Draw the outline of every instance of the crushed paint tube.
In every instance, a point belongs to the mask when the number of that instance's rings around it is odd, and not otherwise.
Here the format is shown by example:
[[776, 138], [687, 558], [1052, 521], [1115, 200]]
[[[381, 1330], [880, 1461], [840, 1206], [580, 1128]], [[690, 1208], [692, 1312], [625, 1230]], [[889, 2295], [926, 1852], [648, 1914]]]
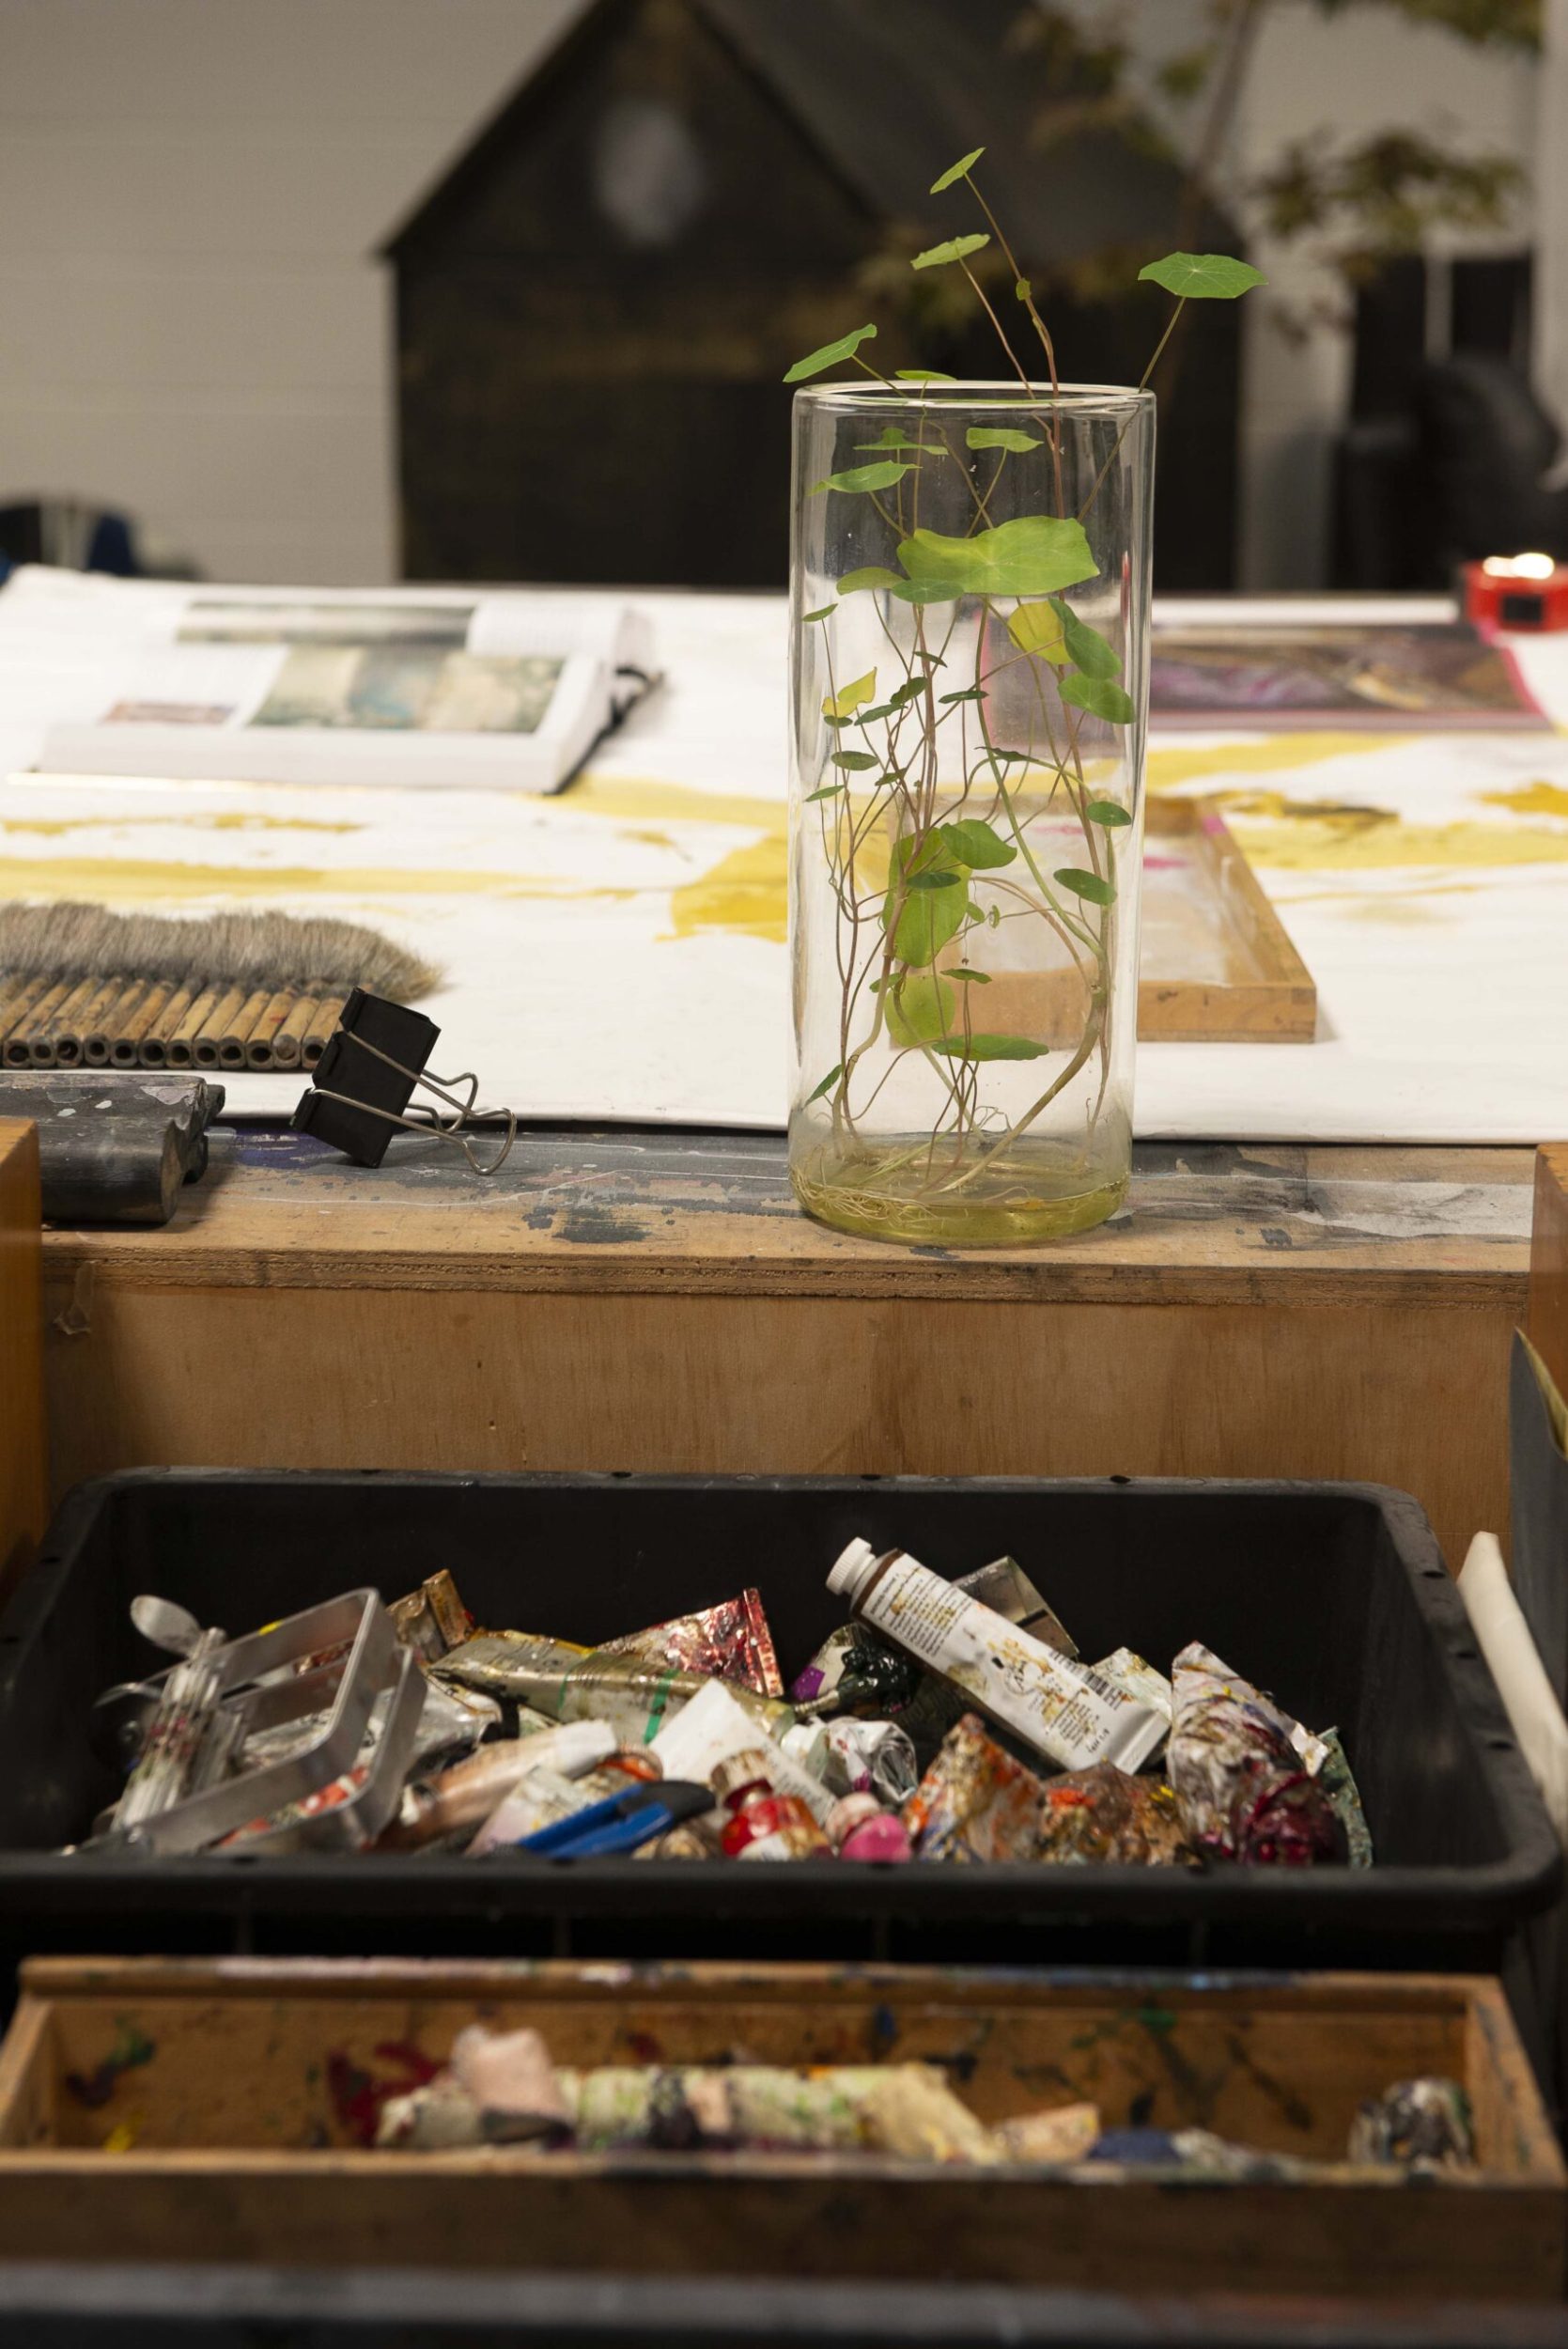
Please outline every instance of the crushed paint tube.
[[450, 1652], [433, 1671], [438, 1674], [490, 1694], [516, 1696], [557, 1721], [604, 1718], [614, 1726], [619, 1741], [629, 1745], [650, 1743], [685, 1704], [709, 1686], [722, 1685], [769, 1735], [794, 1724], [794, 1711], [784, 1700], [761, 1697], [736, 1682], [715, 1683], [706, 1677], [628, 1656], [607, 1655], [530, 1633], [484, 1632]]
[[1098, 2107], [1087, 2101], [1022, 2115], [999, 2123], [992, 2134], [1007, 2157], [1016, 2162], [1071, 2166], [1084, 2160], [1101, 2135], [1101, 2115]]
[[1373, 1840], [1357, 1783], [1337, 1729], [1322, 1732], [1322, 1741], [1327, 1752], [1316, 1779], [1342, 1826], [1351, 1868], [1367, 1868], [1374, 1864]]
[[831, 1846], [807, 1805], [799, 1797], [778, 1790], [773, 1779], [773, 1754], [754, 1747], [725, 1758], [713, 1772], [711, 1782], [720, 1806], [730, 1813], [721, 1834], [722, 1850], [730, 1858], [749, 1861], [788, 1861], [825, 1856]]
[[892, 1647], [864, 1624], [853, 1623], [838, 1627], [818, 1648], [808, 1664], [788, 1686], [789, 1700], [803, 1716], [863, 1712], [896, 1716], [919, 1695], [924, 1677], [917, 1661]]
[[955, 1725], [902, 1812], [903, 1824], [920, 1861], [955, 1860], [972, 1862], [1023, 1861], [1036, 1858], [1043, 1787], [1039, 1777], [999, 1746], [978, 1715], [968, 1714]]
[[1350, 2161], [1362, 2164], [1398, 2165], [1419, 2170], [1465, 2169], [1473, 2166], [1476, 2156], [1470, 2100], [1461, 2085], [1449, 2077], [1426, 2077], [1397, 2082], [1377, 2097], [1363, 2102], [1351, 2126], [1347, 2150]]
[[913, 1793], [919, 1778], [914, 1744], [899, 1722], [841, 1719], [825, 1725], [826, 1755], [822, 1777], [833, 1793], [871, 1792], [887, 1807], [900, 1806]]
[[1105, 1759], [1135, 1770], [1166, 1734], [1161, 1716], [1014, 1626], [896, 1548], [878, 1554], [863, 1540], [850, 1543], [828, 1575], [830, 1588], [848, 1598], [856, 1614], [868, 1620], [991, 1717], [1063, 1768], [1080, 1768]]
[[1343, 1858], [1344, 1849], [1338, 1821], [1323, 1789], [1310, 1774], [1291, 1733], [1299, 1726], [1207, 1649], [1194, 1641], [1176, 1657], [1173, 1668], [1174, 1712], [1166, 1763], [1188, 1843], [1205, 1858], [1243, 1864], [1309, 1865]]
[[592, 1652], [598, 1656], [628, 1656], [661, 1667], [740, 1685], [761, 1697], [783, 1700], [784, 1692], [772, 1638], [759, 1592], [749, 1586], [739, 1596], [601, 1644]]
[[427, 1579], [417, 1591], [391, 1603], [389, 1610], [399, 1642], [412, 1648], [423, 1663], [433, 1663], [474, 1633], [474, 1622], [458, 1595], [450, 1571], [442, 1568]]
[[1131, 1649], [1124, 1646], [1094, 1664], [1093, 1672], [1126, 1692], [1136, 1701], [1161, 1714], [1168, 1728], [1172, 1719], [1173, 1701], [1172, 1686], [1170, 1680]]
[[[753, 1715], [736, 1701], [736, 1692], [726, 1684], [711, 1682], [656, 1737], [647, 1750], [658, 1762], [667, 1779], [712, 1783], [718, 1766], [732, 1756], [758, 1747], [758, 1726]], [[768, 1740], [770, 1775], [775, 1787], [802, 1800], [819, 1825], [825, 1822], [836, 1797], [778, 1738]]]
[[608, 1722], [590, 1720], [562, 1724], [520, 1738], [483, 1745], [467, 1759], [433, 1778], [405, 1786], [397, 1813], [381, 1840], [386, 1850], [413, 1849], [458, 1840], [465, 1843], [486, 1827], [519, 1784], [538, 1769], [552, 1769], [573, 1779], [603, 1763], [615, 1750], [616, 1735]]
[[1040, 1808], [1038, 1853], [1042, 1859], [1061, 1864], [1172, 1865], [1192, 1862], [1174, 1794], [1162, 1780], [1131, 1776], [1106, 1763], [1085, 1771], [1060, 1776], [1045, 1782]]

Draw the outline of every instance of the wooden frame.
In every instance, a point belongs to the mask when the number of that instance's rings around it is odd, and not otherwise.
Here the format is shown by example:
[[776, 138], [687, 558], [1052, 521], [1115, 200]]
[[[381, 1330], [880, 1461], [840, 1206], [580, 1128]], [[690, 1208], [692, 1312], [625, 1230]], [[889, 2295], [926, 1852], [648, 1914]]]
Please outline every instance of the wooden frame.
[[[1198, 1978], [708, 1964], [654, 1967], [396, 1961], [33, 1960], [0, 2061], [0, 2255], [408, 2264], [988, 2279], [1159, 2291], [1237, 2289], [1547, 2300], [1562, 2292], [1568, 2202], [1562, 2160], [1497, 1983], [1391, 1975]], [[407, 2049], [442, 2061], [459, 2027], [539, 2028], [558, 2062], [718, 2061], [737, 2046], [764, 2063], [932, 2060], [955, 2069], [966, 2103], [985, 2121], [1090, 2097], [1109, 2125], [1195, 2126], [1335, 2166], [1303, 2182], [1227, 2181], [1192, 2193], [1143, 2172], [930, 2167], [870, 2155], [575, 2154], [509, 2146], [432, 2155], [361, 2151], [333, 2077], [407, 2083]], [[1433, 2072], [1459, 2078], [1472, 2104], [1479, 2167], [1462, 2178], [1406, 2179], [1344, 2162], [1345, 2133], [1360, 2102], [1397, 2080]]]
[[1146, 803], [1146, 840], [1177, 839], [1201, 850], [1218, 898], [1228, 915], [1236, 943], [1254, 967], [1254, 976], [1222, 985], [1140, 979], [1138, 1036], [1144, 1041], [1206, 1041], [1312, 1042], [1316, 1031], [1316, 986], [1215, 801], [1203, 799], [1153, 798]]
[[42, 1272], [38, 1140], [33, 1125], [0, 1119], [0, 1590], [4, 1590], [31, 1562], [47, 1517], [41, 1338], [42, 1321]]
[[1563, 1397], [1568, 1397], [1568, 1144], [1548, 1144], [1537, 1152], [1527, 1332]]

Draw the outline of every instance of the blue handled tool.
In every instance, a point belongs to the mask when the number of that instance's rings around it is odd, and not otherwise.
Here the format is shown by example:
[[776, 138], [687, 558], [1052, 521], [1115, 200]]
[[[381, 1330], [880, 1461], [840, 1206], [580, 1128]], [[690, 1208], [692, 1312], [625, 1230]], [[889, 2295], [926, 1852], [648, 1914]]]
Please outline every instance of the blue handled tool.
[[515, 1848], [537, 1856], [556, 1858], [592, 1858], [631, 1851], [680, 1821], [714, 1808], [712, 1789], [693, 1781], [669, 1781], [636, 1785], [625, 1793], [593, 1804], [522, 1839]]

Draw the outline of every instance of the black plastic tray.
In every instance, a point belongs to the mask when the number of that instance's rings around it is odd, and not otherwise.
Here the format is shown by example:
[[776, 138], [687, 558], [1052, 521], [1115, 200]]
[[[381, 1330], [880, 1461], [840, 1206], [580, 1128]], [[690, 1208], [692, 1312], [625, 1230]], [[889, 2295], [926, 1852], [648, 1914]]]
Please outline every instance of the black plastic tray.
[[[146, 1470], [83, 1486], [61, 1506], [37, 1567], [0, 1619], [0, 1955], [52, 1949], [396, 1951], [536, 1953], [900, 1956], [1029, 1963], [1343, 1964], [1491, 1968], [1558, 1887], [1559, 1850], [1424, 1516], [1408, 1497], [1374, 1486], [1193, 1482], [487, 1476]], [[478, 1619], [591, 1642], [759, 1585], [787, 1677], [844, 1615], [824, 1577], [851, 1535], [906, 1547], [938, 1571], [958, 1574], [1008, 1551], [1032, 1575], [1091, 1657], [1126, 1642], [1161, 1665], [1197, 1636], [1313, 1727], [1339, 1726], [1358, 1772], [1380, 1861], [1374, 1870], [1246, 1871], [713, 1864], [412, 1857], [142, 1859], [58, 1856], [115, 1790], [87, 1740], [92, 1698], [154, 1662], [127, 1619], [130, 1599], [149, 1589], [238, 1632], [365, 1582], [393, 1597], [445, 1565]]]

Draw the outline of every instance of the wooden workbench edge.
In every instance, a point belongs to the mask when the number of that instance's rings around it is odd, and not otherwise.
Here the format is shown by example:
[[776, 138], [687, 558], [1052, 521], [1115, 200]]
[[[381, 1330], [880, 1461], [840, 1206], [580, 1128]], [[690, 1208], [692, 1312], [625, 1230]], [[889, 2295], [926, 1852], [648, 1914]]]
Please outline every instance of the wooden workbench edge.
[[981, 1260], [892, 1252], [873, 1258], [707, 1258], [605, 1245], [558, 1252], [233, 1246], [181, 1246], [179, 1237], [106, 1231], [48, 1233], [44, 1246], [45, 1275], [52, 1291], [82, 1281], [144, 1290], [272, 1289], [601, 1297], [644, 1296], [786, 1300], [999, 1302], [1140, 1306], [1405, 1307], [1526, 1311], [1527, 1268], [1372, 1263], [1358, 1251], [1305, 1263], [1282, 1251], [1251, 1267], [1072, 1260], [1046, 1254]]

